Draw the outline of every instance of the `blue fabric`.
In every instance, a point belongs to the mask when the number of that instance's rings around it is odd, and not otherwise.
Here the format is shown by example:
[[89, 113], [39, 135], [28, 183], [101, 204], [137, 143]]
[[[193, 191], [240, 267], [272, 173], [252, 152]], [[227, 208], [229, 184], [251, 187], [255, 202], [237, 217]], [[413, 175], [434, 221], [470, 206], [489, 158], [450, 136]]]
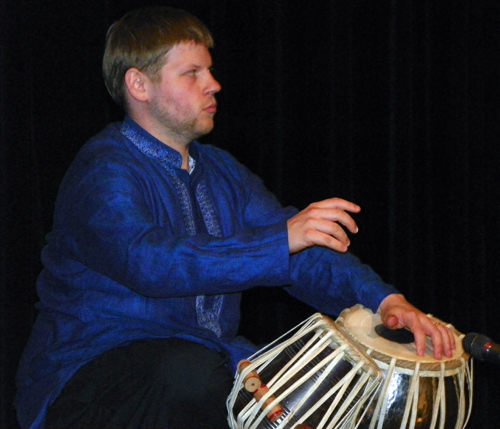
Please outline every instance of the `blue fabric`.
[[181, 169], [181, 155], [158, 141], [127, 117], [123, 123], [112, 124], [83, 146], [62, 182], [56, 204], [53, 227], [42, 254], [44, 268], [37, 282], [39, 314], [18, 370], [16, 406], [21, 427], [43, 428], [46, 409], [55, 399], [68, 379], [84, 364], [103, 352], [138, 339], [177, 337], [187, 338], [230, 353], [232, 366], [255, 351], [255, 347], [237, 335], [241, 291], [257, 286], [286, 286], [290, 293], [327, 314], [336, 314], [359, 301], [375, 311], [384, 296], [397, 291], [351, 254], [341, 254], [317, 247], [289, 256], [286, 221], [297, 212], [295, 208], [283, 208], [257, 177], [221, 149], [193, 142], [190, 146], [190, 155], [197, 161], [192, 175]]

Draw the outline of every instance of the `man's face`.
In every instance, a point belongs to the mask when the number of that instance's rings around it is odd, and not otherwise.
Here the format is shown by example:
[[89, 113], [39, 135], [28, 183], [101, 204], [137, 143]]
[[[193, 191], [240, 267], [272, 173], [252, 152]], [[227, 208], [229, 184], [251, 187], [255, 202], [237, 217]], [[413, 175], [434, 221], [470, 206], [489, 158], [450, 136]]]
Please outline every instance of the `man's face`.
[[208, 49], [203, 45], [191, 43], [180, 43], [172, 48], [167, 55], [167, 60], [160, 72], [161, 78], [158, 82], [153, 84], [150, 96], [149, 112], [151, 123], [160, 136], [175, 140], [180, 143], [188, 143], [202, 135], [209, 133], [213, 129], [214, 123], [213, 118], [216, 112], [216, 104], [215, 95], [221, 88], [220, 84], [215, 80], [211, 73], [212, 59]]

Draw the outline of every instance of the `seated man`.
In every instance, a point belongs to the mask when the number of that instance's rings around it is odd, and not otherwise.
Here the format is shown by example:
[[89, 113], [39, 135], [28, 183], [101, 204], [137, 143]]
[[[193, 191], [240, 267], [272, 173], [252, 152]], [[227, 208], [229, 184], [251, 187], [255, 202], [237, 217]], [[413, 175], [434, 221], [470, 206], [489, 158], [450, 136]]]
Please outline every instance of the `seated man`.
[[256, 351], [253, 345], [237, 336], [241, 292], [256, 286], [280, 287], [326, 314], [335, 314], [359, 302], [380, 313], [388, 328], [408, 327], [415, 335], [418, 353], [423, 355], [426, 335], [432, 338], [436, 358], [452, 355], [454, 339], [445, 327], [437, 326], [348, 251], [349, 239], [344, 229], [356, 234], [357, 225], [349, 214], [361, 210], [356, 204], [335, 197], [312, 204], [303, 211], [282, 207], [259, 179], [227, 153], [213, 146], [199, 144], [196, 139], [212, 130], [217, 106], [215, 94], [222, 89], [211, 73], [212, 36], [203, 24], [186, 12], [166, 7], [149, 7], [130, 12], [109, 28], [103, 66], [106, 85], [113, 98], [127, 112], [123, 122], [111, 124], [82, 147], [62, 182], [56, 204], [53, 227], [42, 254], [44, 269], [38, 278], [39, 314], [19, 368], [16, 404], [21, 428], [227, 428], [226, 398], [231, 390], [236, 363]]

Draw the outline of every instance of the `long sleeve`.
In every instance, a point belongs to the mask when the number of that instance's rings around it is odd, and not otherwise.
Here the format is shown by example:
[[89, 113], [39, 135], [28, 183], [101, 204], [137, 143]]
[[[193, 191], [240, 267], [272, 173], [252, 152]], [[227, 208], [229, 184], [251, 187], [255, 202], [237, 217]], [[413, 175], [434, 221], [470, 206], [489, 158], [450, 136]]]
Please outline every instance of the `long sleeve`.
[[185, 215], [177, 206], [193, 202], [188, 198], [180, 201], [174, 184], [168, 183], [161, 188], [157, 182], [168, 179], [168, 174], [160, 170], [150, 172], [148, 177], [137, 168], [114, 161], [101, 160], [81, 175], [77, 169], [70, 172], [72, 183], [65, 183], [58, 208], [60, 222], [56, 224], [44, 256], [48, 261], [51, 253], [66, 254], [68, 258], [144, 296], [164, 298], [211, 293], [215, 294], [236, 292], [259, 284], [282, 285], [288, 282], [288, 257], [286, 227], [283, 218], [273, 218], [271, 223], [248, 227], [241, 208], [240, 196], [225, 195], [223, 186], [217, 186], [218, 200], [212, 203], [225, 231], [218, 237], [203, 233], [190, 234], [186, 227]]
[[292, 286], [287, 289], [290, 294], [307, 303], [325, 314], [337, 315], [343, 310], [357, 303], [361, 303], [375, 312], [381, 302], [387, 295], [398, 292], [393, 286], [386, 283], [368, 266], [364, 264], [350, 252], [340, 253], [324, 248], [314, 247], [291, 257], [291, 270]]

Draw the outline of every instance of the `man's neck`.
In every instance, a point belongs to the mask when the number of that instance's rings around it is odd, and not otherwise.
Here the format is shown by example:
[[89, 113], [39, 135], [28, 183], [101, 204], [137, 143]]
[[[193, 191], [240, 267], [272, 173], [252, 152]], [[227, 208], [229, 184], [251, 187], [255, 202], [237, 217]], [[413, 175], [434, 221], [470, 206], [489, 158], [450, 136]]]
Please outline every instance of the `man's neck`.
[[135, 122], [154, 137], [180, 154], [182, 159], [182, 163], [181, 168], [185, 170], [189, 171], [189, 149], [190, 141], [177, 134], [166, 132], [165, 130], [155, 126], [151, 122], [146, 119], [131, 115], [129, 115]]

